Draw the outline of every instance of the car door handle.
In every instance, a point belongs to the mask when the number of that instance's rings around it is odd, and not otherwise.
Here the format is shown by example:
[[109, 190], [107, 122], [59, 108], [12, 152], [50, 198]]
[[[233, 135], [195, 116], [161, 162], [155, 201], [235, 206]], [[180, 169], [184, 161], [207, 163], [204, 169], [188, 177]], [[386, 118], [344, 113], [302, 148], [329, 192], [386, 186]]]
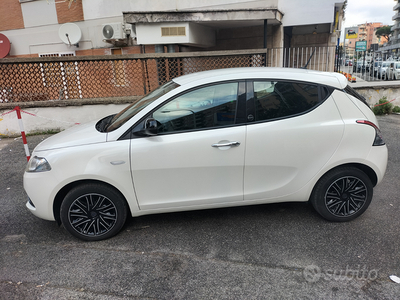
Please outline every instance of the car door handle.
[[240, 144], [240, 142], [234, 141], [231, 142], [221, 143], [212, 144], [212, 147], [224, 147], [235, 146], [239, 146]]

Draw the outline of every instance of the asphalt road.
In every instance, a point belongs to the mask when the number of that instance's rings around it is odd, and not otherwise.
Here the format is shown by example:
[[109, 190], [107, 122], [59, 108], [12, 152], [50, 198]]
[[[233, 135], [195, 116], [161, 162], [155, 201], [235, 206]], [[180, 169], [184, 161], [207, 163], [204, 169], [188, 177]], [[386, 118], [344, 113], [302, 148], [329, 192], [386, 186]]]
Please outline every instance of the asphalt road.
[[[325, 221], [306, 203], [290, 203], [145, 216], [129, 220], [120, 234], [109, 240], [90, 243], [78, 241], [53, 222], [44, 221], [33, 216], [24, 205], [27, 199], [22, 186], [22, 177], [26, 161], [21, 139], [1, 139], [0, 147], [0, 299], [285, 299], [399, 299], [400, 285], [389, 280], [390, 275], [400, 276], [400, 198], [398, 194], [400, 173], [400, 115], [391, 115], [378, 118], [389, 149], [389, 163], [384, 181], [374, 189], [374, 199], [368, 210], [360, 218], [348, 223], [332, 223]], [[33, 148], [44, 136], [28, 137], [29, 148]]]

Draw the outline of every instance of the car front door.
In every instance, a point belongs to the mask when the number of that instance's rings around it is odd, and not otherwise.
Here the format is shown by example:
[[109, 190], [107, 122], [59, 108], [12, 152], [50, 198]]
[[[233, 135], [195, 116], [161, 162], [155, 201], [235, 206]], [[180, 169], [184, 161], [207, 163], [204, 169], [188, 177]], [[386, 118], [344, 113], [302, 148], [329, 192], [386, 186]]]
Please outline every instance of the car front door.
[[237, 111], [239, 98], [244, 98], [244, 82], [228, 82], [203, 87], [186, 92], [169, 101], [148, 115], [148, 120], [155, 120], [157, 124], [156, 135], [150, 136], [131, 138], [131, 167], [134, 186], [140, 210], [198, 207], [208, 207], [228, 202], [243, 201], [243, 175], [246, 125], [238, 124]]

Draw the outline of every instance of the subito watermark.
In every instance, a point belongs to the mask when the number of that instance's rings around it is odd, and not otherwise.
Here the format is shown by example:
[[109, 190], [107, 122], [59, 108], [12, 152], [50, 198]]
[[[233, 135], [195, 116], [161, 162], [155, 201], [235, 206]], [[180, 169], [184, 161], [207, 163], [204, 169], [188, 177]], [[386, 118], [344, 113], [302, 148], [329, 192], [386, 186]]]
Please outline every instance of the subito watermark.
[[375, 269], [368, 269], [366, 265], [362, 266], [358, 265], [355, 267], [351, 267], [347, 265], [345, 269], [331, 269], [323, 270], [319, 267], [315, 265], [310, 265], [305, 267], [303, 271], [303, 275], [306, 281], [310, 283], [314, 283], [320, 280], [331, 281], [331, 280], [338, 281], [363, 280], [373, 281], [377, 279], [379, 270]]

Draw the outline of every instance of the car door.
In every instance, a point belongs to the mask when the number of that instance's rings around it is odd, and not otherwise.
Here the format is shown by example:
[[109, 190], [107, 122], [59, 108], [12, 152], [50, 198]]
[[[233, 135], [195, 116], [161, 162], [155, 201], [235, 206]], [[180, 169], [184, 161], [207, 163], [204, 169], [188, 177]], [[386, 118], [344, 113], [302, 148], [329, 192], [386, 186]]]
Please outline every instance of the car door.
[[172, 99], [150, 113], [146, 118], [157, 121], [157, 135], [131, 138], [131, 167], [134, 186], [139, 205], [141, 210], [212, 206], [227, 202], [243, 201], [243, 174], [246, 126], [238, 121], [239, 98], [245, 100], [244, 87], [244, 82], [227, 82], [202, 87], [185, 92]]
[[286, 196], [294, 193], [303, 187], [326, 163], [336, 150], [343, 134], [344, 126], [333, 99], [329, 96], [331, 89], [314, 84], [288, 81], [256, 81], [247, 83], [250, 103], [254, 102], [254, 122], [248, 125], [246, 143], [244, 183], [244, 200], [272, 199]]

